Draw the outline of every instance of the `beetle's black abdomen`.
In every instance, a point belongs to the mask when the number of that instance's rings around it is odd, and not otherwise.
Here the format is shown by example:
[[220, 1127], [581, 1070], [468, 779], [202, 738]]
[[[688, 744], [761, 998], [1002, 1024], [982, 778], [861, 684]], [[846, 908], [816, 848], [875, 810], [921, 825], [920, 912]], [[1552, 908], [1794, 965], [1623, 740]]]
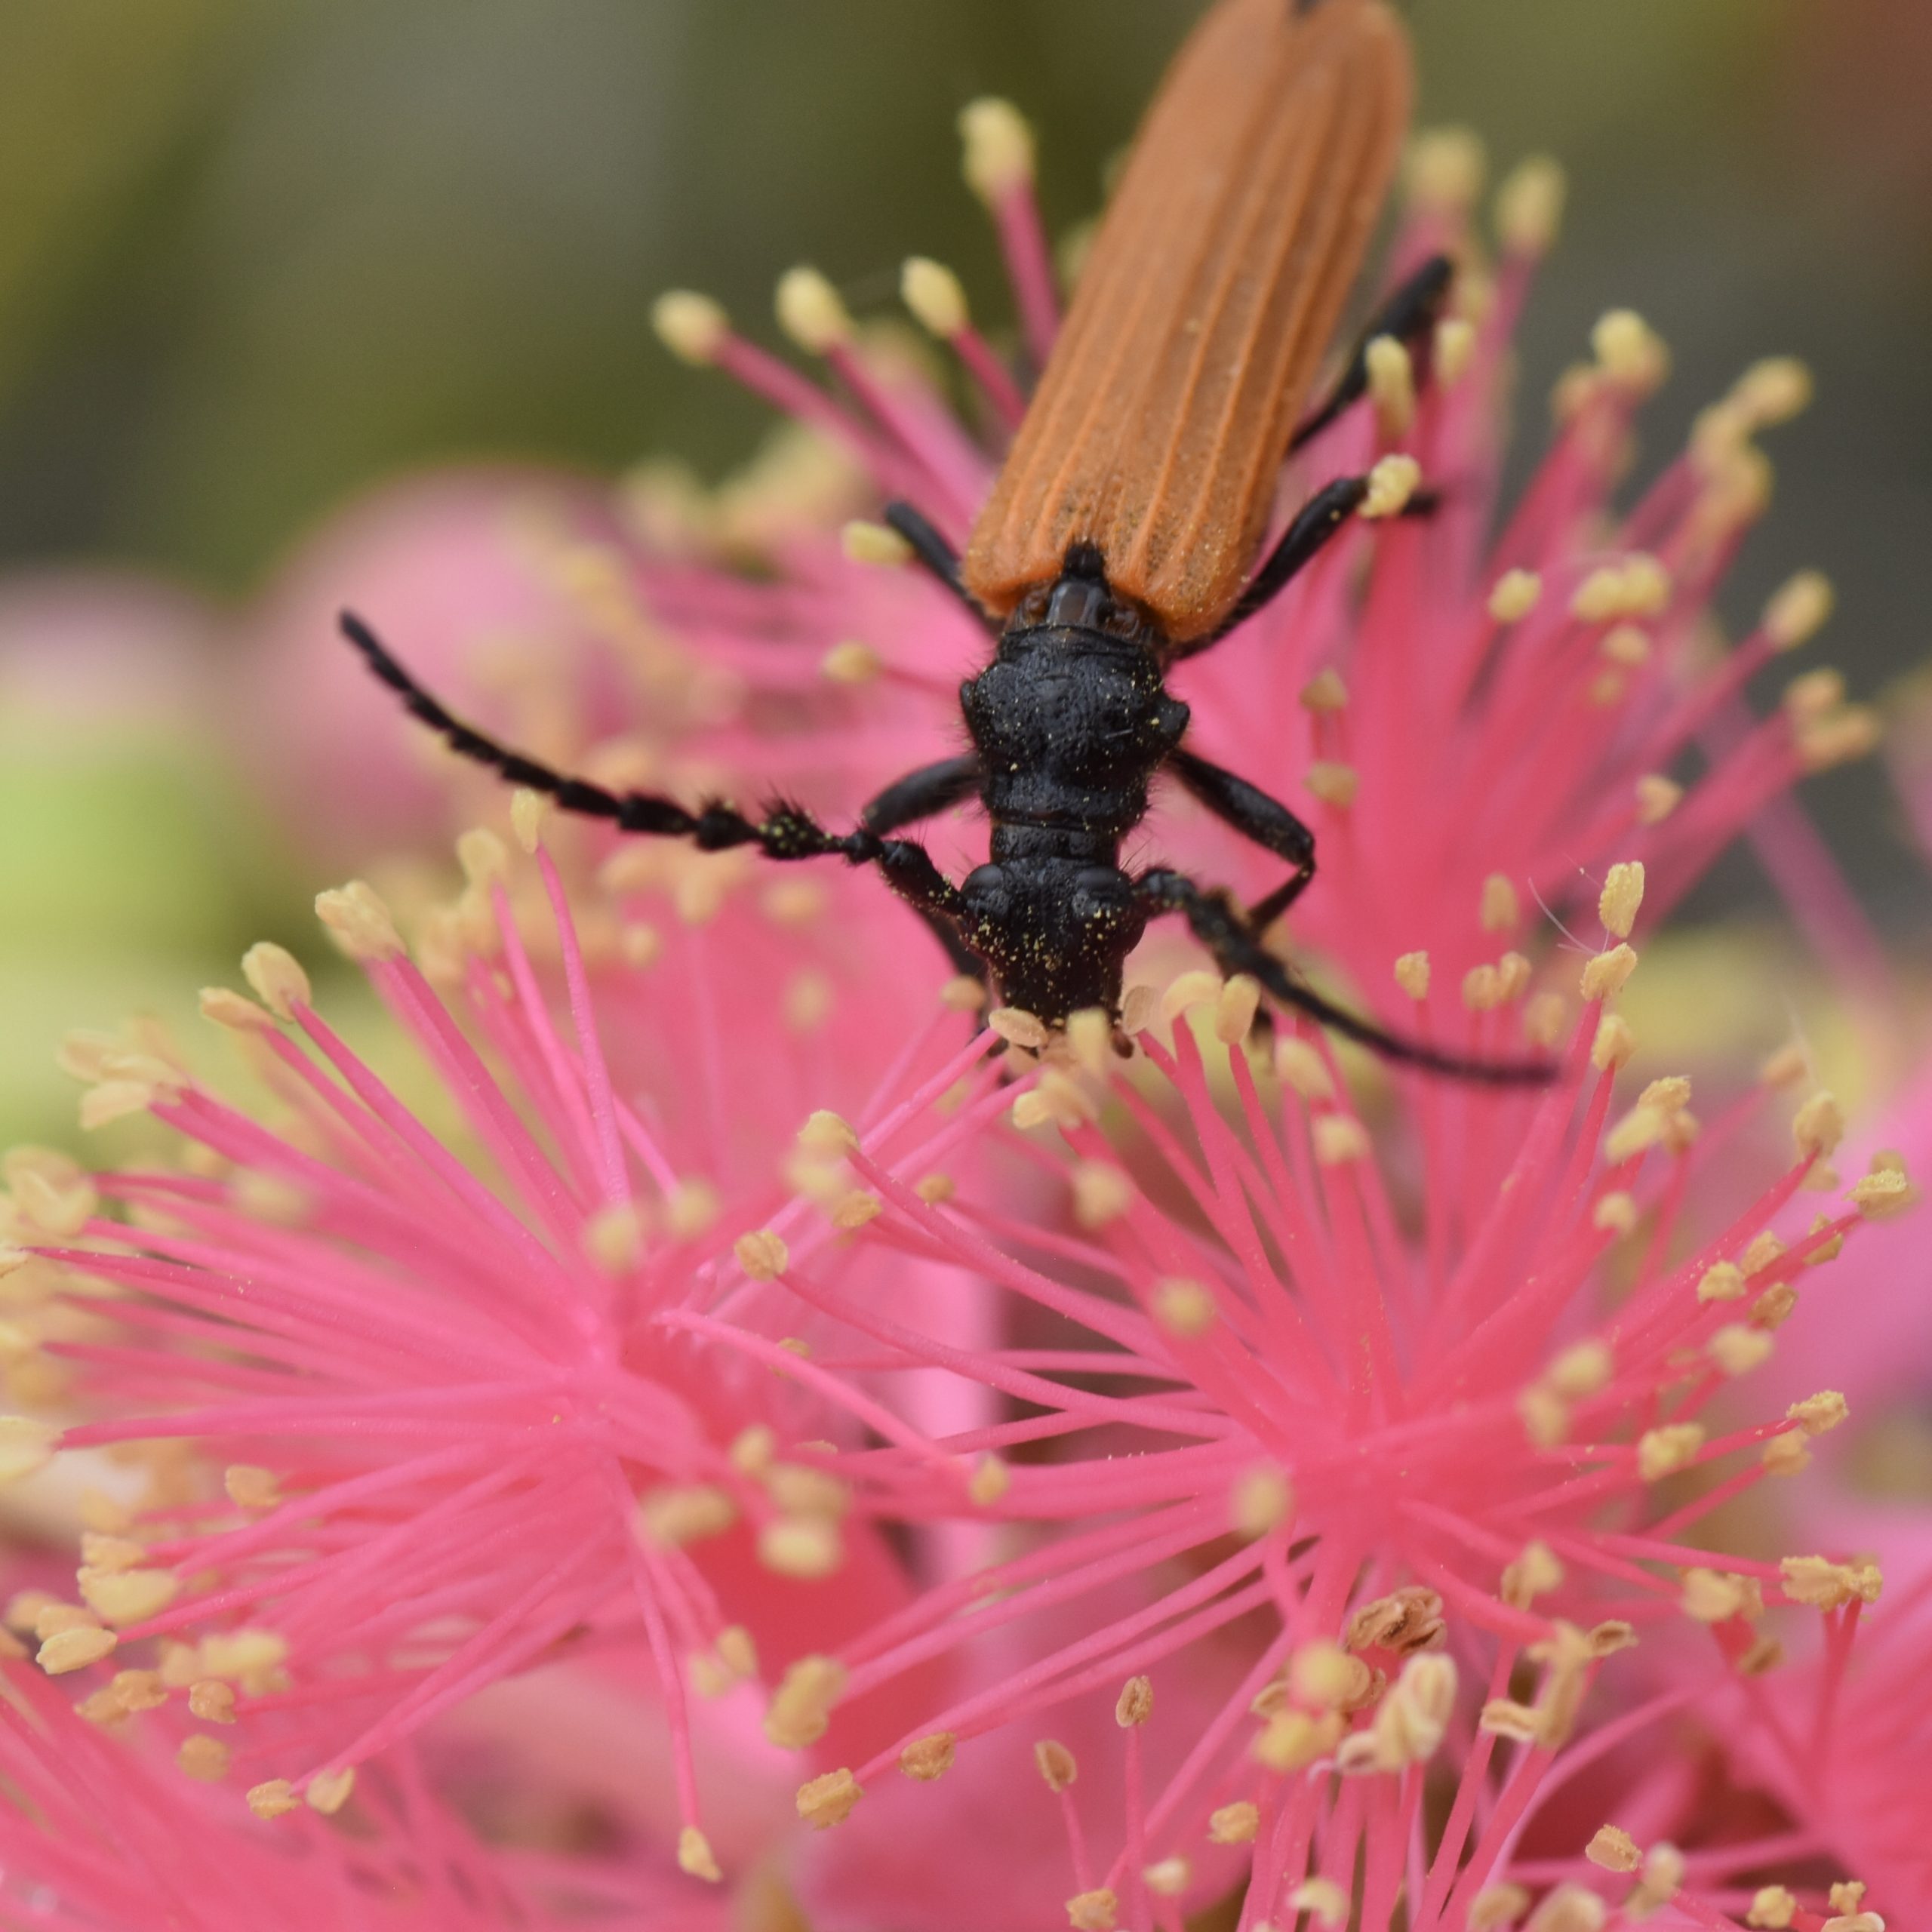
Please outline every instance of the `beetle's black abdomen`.
[[[1117, 864], [1121, 841], [1146, 816], [1151, 777], [1178, 744], [1188, 722], [1188, 708], [1164, 691], [1159, 660], [1134, 617], [1110, 601], [1102, 583], [1069, 574], [1047, 594], [1044, 623], [1017, 623], [1002, 638], [995, 662], [961, 688], [962, 708], [982, 764], [982, 798], [992, 824], [991, 860], [963, 881], [962, 939], [991, 966], [1004, 999], [1054, 1023], [1085, 1006], [1117, 1010], [1122, 966], [1145, 924], [1130, 881]], [[1098, 627], [1108, 620], [1129, 636]]]

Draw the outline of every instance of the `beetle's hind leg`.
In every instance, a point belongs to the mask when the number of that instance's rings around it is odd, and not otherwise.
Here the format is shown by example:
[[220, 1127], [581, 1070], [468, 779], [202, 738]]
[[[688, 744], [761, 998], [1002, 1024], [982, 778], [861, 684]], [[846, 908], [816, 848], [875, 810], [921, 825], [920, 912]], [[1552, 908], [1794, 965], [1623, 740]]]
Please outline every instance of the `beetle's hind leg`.
[[1240, 910], [1225, 894], [1208, 891], [1185, 875], [1161, 867], [1144, 874], [1137, 883], [1137, 894], [1149, 914], [1180, 913], [1224, 974], [1244, 973], [1255, 979], [1274, 999], [1394, 1062], [1447, 1077], [1493, 1085], [1538, 1085], [1549, 1083], [1556, 1069], [1546, 1061], [1485, 1061], [1451, 1054], [1395, 1034], [1330, 1001], [1296, 977], [1285, 964], [1266, 949]]
[[[881, 835], [935, 817], [972, 796], [980, 787], [982, 769], [977, 754], [966, 754], [915, 769], [884, 789], [865, 805], [860, 815], [862, 826]], [[956, 974], [987, 983], [987, 965], [963, 943], [955, 920], [943, 911], [919, 904], [916, 908], [945, 952]]]
[[400, 696], [412, 715], [438, 733], [460, 755], [496, 770], [508, 782], [548, 795], [565, 811], [604, 820], [623, 832], [688, 838], [702, 850], [715, 851], [755, 844], [770, 859], [786, 862], [838, 856], [853, 865], [877, 864], [893, 889], [926, 913], [953, 919], [960, 909], [959, 895], [919, 844], [883, 835], [868, 825], [844, 835], [829, 832], [803, 808], [786, 804], [772, 804], [755, 820], [721, 801], [708, 803], [694, 813], [663, 795], [633, 791], [617, 792], [554, 768], [500, 743], [454, 716], [416, 680], [359, 618], [346, 611], [340, 618], [343, 632], [379, 678]]

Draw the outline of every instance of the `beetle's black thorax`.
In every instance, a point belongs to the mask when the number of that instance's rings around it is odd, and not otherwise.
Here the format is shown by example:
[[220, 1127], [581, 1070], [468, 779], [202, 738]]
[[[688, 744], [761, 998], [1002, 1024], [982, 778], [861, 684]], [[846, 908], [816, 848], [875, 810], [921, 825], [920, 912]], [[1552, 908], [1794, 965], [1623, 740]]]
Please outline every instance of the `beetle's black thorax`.
[[995, 857], [1050, 852], [1112, 863], [1121, 840], [1145, 815], [1151, 776], [1179, 742], [1188, 720], [1187, 708], [1164, 691], [1156, 634], [1095, 578], [1068, 574], [1024, 600], [1001, 636], [994, 663], [961, 688], [962, 709], [985, 772], [982, 798], [993, 824]]
[[1121, 966], [1143, 921], [1118, 860], [1121, 841], [1146, 816], [1150, 779], [1179, 743], [1188, 722], [1188, 708], [1164, 691], [1161, 638], [1135, 609], [1111, 595], [1094, 558], [1074, 555], [1060, 578], [1028, 594], [1003, 632], [993, 663], [961, 688], [962, 709], [982, 764], [982, 798], [992, 824], [991, 860], [964, 881], [968, 943], [993, 966], [1004, 999], [1054, 1022], [1084, 1006], [1117, 1008]]

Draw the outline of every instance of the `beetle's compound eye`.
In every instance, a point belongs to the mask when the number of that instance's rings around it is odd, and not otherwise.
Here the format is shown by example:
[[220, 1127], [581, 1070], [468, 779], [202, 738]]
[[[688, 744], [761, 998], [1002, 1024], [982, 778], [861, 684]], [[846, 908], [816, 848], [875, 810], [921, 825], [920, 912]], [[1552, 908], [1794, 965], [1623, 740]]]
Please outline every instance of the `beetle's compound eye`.
[[1048, 614], [1051, 601], [1051, 588], [1042, 584], [1035, 587], [1026, 593], [1020, 605], [1020, 613], [1023, 619], [1029, 623], [1038, 623], [1044, 621]]
[[1140, 634], [1141, 626], [1138, 614], [1130, 605], [1115, 602], [1107, 605], [1102, 615], [1100, 628], [1106, 635], [1118, 638], [1133, 638]]

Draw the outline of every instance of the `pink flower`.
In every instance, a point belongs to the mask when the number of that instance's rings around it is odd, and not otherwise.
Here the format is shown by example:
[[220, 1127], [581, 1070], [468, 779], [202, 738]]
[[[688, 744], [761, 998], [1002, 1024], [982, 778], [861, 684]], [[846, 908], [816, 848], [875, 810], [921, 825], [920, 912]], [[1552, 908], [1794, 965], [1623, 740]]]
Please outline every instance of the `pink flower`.
[[[0, 1910], [15, 1922], [89, 1928], [88, 1932], [148, 1932], [161, 1924], [189, 1932], [325, 1931], [346, 1925], [425, 1932], [478, 1932], [512, 1923], [540, 1930], [571, 1923], [543, 1903], [554, 1881], [540, 1860], [488, 1851], [435, 1795], [414, 1760], [358, 1787], [353, 1834], [300, 1809], [269, 1831], [218, 1783], [228, 1749], [220, 1723], [173, 1722], [161, 1714], [122, 1716], [108, 1729], [77, 1715], [58, 1687], [26, 1665], [7, 1663], [0, 1710], [0, 1758], [8, 1792], [0, 1811]], [[624, 1903], [681, 1932], [711, 1932], [716, 1922], [673, 1875], [654, 1890], [630, 1885]], [[165, 1694], [155, 1672], [133, 1672], [125, 1688], [137, 1710], [149, 1714]]]
[[[1801, 371], [1763, 365], [1697, 426], [1690, 451], [1627, 515], [1613, 501], [1634, 409], [1661, 379], [1663, 348], [1634, 316], [1607, 317], [1564, 397], [1557, 446], [1491, 546], [1507, 337], [1555, 220], [1554, 177], [1532, 167], [1505, 186], [1500, 254], [1417, 358], [1378, 355], [1371, 401], [1320, 440], [1309, 473], [1381, 461], [1389, 488], [1440, 491], [1432, 519], [1358, 524], [1281, 605], [1188, 675], [1205, 745], [1259, 782], [1305, 793], [1326, 866], [1298, 927], [1388, 1023], [1468, 1052], [1561, 1050], [1549, 1091], [1499, 1092], [1361, 1069], [1303, 1032], [1256, 1032], [1259, 989], [1149, 952], [1132, 974], [1121, 1060], [1106, 1014], [990, 1017], [875, 879], [632, 842], [511, 808], [531, 865], [489, 832], [465, 835], [466, 891], [396, 924], [365, 884], [318, 903], [431, 1078], [334, 1030], [289, 955], [263, 947], [205, 1010], [245, 1042], [273, 1111], [231, 1106], [155, 1039], [70, 1044], [90, 1122], [146, 1110], [189, 1143], [182, 1163], [98, 1177], [31, 1149], [9, 1164], [11, 1269], [67, 1275], [84, 1445], [174, 1441], [138, 1511], [91, 1533], [76, 1603], [32, 1606], [43, 1664], [78, 1672], [97, 1720], [140, 1719], [113, 1667], [147, 1643], [163, 1683], [235, 1718], [226, 1767], [266, 1812], [424, 1779], [487, 1810], [478, 1761], [524, 1760], [617, 1834], [623, 1853], [543, 1869], [675, 1922], [663, 1849], [695, 1880], [779, 1870], [825, 1932], [1031, 1923], [1162, 1929], [1238, 1891], [1240, 1925], [1574, 1926], [1734, 1923], [1730, 1869], [1693, 1872], [1663, 1838], [1598, 1842], [1598, 1792], [1680, 1793], [1624, 1771], [1675, 1720], [1719, 1725], [1810, 1835], [1777, 1857], [1849, 1846], [1758, 1694], [1777, 1626], [1823, 1623], [1816, 1681], [1829, 1701], [1878, 1572], [1854, 1550], [1728, 1543], [1715, 1514], [1789, 1473], [1844, 1411], [1829, 1391], [1725, 1422], [1715, 1397], [1770, 1356], [1802, 1276], [1910, 1192], [1888, 1164], [1845, 1186], [1825, 1170], [1845, 1123], [1827, 1094], [1802, 1103], [1791, 1150], [1740, 1188], [1726, 1162], [1771, 1088], [1692, 1114], [1687, 1079], [1619, 1081], [1637, 1046], [1614, 1002], [1640, 960], [1629, 940], [1799, 774], [1869, 745], [1870, 718], [1817, 675], [1769, 721], [1738, 726], [1743, 681], [1823, 621], [1827, 593], [1801, 577], [1728, 660], [1705, 662], [1709, 598], [1765, 491], [1753, 437], [1801, 399]], [[858, 331], [823, 278], [798, 271], [781, 287], [780, 318], [837, 379], [835, 399], [684, 296], [659, 315], [681, 353], [728, 369], [846, 454], [843, 471], [782, 454], [724, 507], [645, 480], [563, 543], [566, 599], [666, 702], [629, 740], [593, 690], [574, 731], [606, 774], [688, 794], [761, 783], [834, 814], [957, 738], [956, 675], [985, 654], [976, 626], [867, 528], [835, 534], [861, 475], [964, 534], [995, 462], [928, 378]], [[968, 116], [969, 174], [995, 214], [1035, 355], [1056, 325], [1023, 128], [986, 103]], [[1397, 260], [1470, 243], [1468, 155], [1425, 145]], [[920, 265], [906, 291], [1006, 423], [1017, 401], [944, 272]], [[1150, 836], [1238, 888], [1275, 881], [1195, 825], [1156, 822]], [[1533, 898], [1583, 930], [1582, 972], [1525, 951]], [[671, 1789], [660, 1803], [620, 1749], [661, 1737]], [[0, 1438], [23, 1466], [46, 1449], [31, 1426]], [[721, 565], [749, 544], [771, 568], [750, 580]], [[1890, 1827], [1869, 1854], [1904, 1889]]]
[[[787, 1352], [783, 1335], [718, 1320], [718, 1264], [776, 1189], [768, 1164], [699, 1166], [708, 1099], [697, 1079], [647, 1114], [615, 1091], [591, 1021], [588, 978], [555, 868], [540, 851], [534, 873], [551, 901], [573, 1028], [554, 1026], [509, 906], [508, 851], [482, 833], [466, 841], [472, 949], [441, 961], [461, 983], [454, 1011], [407, 955], [383, 903], [364, 884], [322, 895], [321, 912], [443, 1085], [444, 1128], [433, 1131], [315, 1010], [306, 974], [280, 948], [257, 947], [245, 964], [262, 1004], [222, 989], [204, 995], [207, 1016], [239, 1035], [283, 1117], [272, 1129], [216, 1097], [173, 1060], [97, 1038], [75, 1048], [91, 1121], [143, 1109], [193, 1143], [191, 1166], [87, 1178], [55, 1155], [14, 1157], [14, 1232], [42, 1259], [126, 1292], [99, 1337], [60, 1345], [113, 1416], [69, 1431], [72, 1445], [188, 1438], [223, 1475], [146, 1512], [138, 1544], [108, 1537], [83, 1563], [82, 1598], [125, 1644], [153, 1637], [241, 1690], [240, 1719], [287, 1719], [235, 1755], [254, 1782], [289, 1780], [299, 1795], [380, 1755], [497, 1681], [559, 1655], [635, 1652], [648, 1660], [665, 1706], [689, 1869], [708, 1870], [686, 1687], [689, 1672], [712, 1691], [828, 1641], [903, 1597], [906, 1583], [868, 1527], [845, 1531], [839, 1482], [780, 1447], [883, 1413], [859, 1389]], [[945, 1044], [960, 1021], [942, 1011], [867, 1118], [890, 1142], [918, 1089], [928, 1102], [980, 1054]], [[741, 1048], [774, 1060], [785, 1022], [761, 1010], [733, 1028]], [[763, 1235], [730, 1264], [733, 1282], [770, 1272]]]

